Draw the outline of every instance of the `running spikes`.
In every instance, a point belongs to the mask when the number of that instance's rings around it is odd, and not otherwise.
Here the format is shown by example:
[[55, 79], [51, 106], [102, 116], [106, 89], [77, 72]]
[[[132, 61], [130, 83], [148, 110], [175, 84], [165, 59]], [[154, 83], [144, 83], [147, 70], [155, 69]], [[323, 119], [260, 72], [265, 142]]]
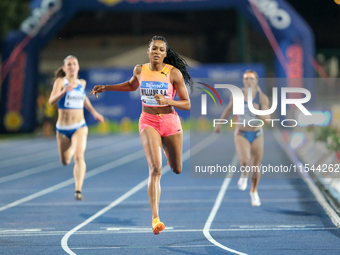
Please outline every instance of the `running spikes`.
[[243, 175], [243, 173], [242, 173], [239, 179], [237, 184], [238, 188], [238, 189], [243, 191], [246, 190], [247, 186], [248, 176]]
[[74, 193], [75, 197], [75, 200], [83, 200], [83, 195], [82, 197], [81, 191], [75, 191], [75, 195]]
[[252, 206], [261, 206], [261, 202], [259, 196], [258, 197], [258, 193], [257, 191], [255, 192], [251, 192], [249, 193], [251, 197], [251, 202]]
[[154, 219], [153, 219], [152, 223], [153, 233], [156, 235], [160, 234], [162, 230], [163, 231], [165, 228], [165, 226], [163, 222], [160, 222], [159, 217], [158, 217]]

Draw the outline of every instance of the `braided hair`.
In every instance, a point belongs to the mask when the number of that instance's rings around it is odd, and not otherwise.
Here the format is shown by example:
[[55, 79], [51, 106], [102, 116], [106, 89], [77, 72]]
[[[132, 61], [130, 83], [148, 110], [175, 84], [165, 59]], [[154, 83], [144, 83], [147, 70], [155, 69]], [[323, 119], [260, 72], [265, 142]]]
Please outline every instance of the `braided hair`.
[[163, 62], [166, 64], [169, 64], [177, 68], [182, 74], [186, 85], [189, 85], [191, 93], [193, 92], [193, 82], [191, 77], [188, 71], [190, 68], [184, 59], [180, 56], [173, 50], [170, 48], [166, 40], [163, 36], [153, 36], [151, 40], [149, 42], [149, 48], [151, 44], [154, 40], [159, 40], [164, 42], [166, 46], [166, 50], [167, 56], [165, 57]]

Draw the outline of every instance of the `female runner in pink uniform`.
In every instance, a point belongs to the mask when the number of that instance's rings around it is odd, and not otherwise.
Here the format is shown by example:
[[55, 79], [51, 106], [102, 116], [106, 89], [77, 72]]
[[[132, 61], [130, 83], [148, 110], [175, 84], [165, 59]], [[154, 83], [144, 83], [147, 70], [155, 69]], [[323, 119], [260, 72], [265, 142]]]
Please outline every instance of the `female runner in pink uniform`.
[[[159, 209], [159, 203], [161, 191], [160, 182], [162, 171], [162, 148], [167, 157], [168, 163], [174, 173], [180, 174], [182, 170], [182, 156], [183, 134], [181, 124], [179, 117], [173, 107], [183, 110], [189, 110], [191, 106], [189, 96], [185, 84], [189, 84], [192, 90], [192, 85], [191, 78], [188, 72], [188, 66], [185, 61], [177, 53], [170, 49], [167, 42], [163, 36], [155, 36], [150, 40], [147, 52], [150, 62], [143, 65], [138, 65], [134, 68], [133, 75], [130, 80], [120, 84], [110, 85], [96, 85], [93, 89], [90, 95], [100, 93], [106, 91], [134, 91], [140, 86], [142, 106], [142, 113], [139, 120], [139, 132], [149, 168], [148, 192], [152, 214], [152, 225], [154, 234], [158, 234], [165, 228], [164, 224], [160, 221], [158, 213]], [[175, 93], [178, 94], [179, 100], [174, 100]]]

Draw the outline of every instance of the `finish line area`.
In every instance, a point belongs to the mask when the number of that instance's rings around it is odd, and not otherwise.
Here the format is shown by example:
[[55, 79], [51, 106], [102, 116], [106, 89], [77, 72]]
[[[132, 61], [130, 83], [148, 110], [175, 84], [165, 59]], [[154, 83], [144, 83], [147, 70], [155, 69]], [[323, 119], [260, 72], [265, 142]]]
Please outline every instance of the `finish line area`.
[[[183, 146], [183, 172], [179, 175], [174, 174], [167, 165], [166, 159], [163, 155], [163, 173], [161, 181], [162, 190], [159, 215], [166, 228], [160, 235], [153, 235], [151, 225], [151, 213], [147, 190], [148, 168], [139, 135], [135, 134], [99, 136], [89, 135], [85, 157], [87, 171], [82, 192], [84, 201], [75, 201], [74, 196], [73, 162], [67, 166], [62, 166], [59, 160], [56, 139], [35, 138], [19, 140], [3, 140], [0, 144], [0, 254], [203, 254], [340, 254], [340, 231], [334, 224], [314, 195], [305, 181], [298, 176], [294, 178], [261, 178], [258, 190], [262, 205], [258, 207], [252, 207], [249, 194], [250, 180], [246, 191], [238, 191], [237, 184], [239, 174], [235, 173], [232, 178], [190, 178], [190, 151], [203, 150], [209, 157], [210, 146], [218, 147], [222, 151], [225, 147], [225, 140], [215, 139], [213, 144], [195, 140], [190, 134], [185, 132]], [[292, 163], [271, 132], [265, 132], [265, 140], [263, 164], [274, 165], [279, 161], [287, 165]], [[233, 154], [225, 154], [225, 164], [235, 164], [237, 157]], [[232, 134], [221, 134], [230, 144], [234, 146]]]

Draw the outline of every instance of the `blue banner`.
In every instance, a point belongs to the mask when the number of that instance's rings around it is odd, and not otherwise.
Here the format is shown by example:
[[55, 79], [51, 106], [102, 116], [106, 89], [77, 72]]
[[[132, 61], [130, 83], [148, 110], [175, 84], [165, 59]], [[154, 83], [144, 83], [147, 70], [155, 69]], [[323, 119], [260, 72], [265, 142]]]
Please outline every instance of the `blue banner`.
[[[38, 75], [38, 56], [40, 51], [61, 27], [65, 25], [74, 14], [80, 10], [135, 11], [184, 11], [230, 8], [237, 8], [258, 29], [268, 37], [269, 32], [273, 34], [277, 47], [275, 48], [276, 56], [276, 76], [294, 78], [310, 77], [314, 76], [311, 60], [314, 54], [313, 36], [311, 30], [299, 15], [283, 0], [157, 0], [84, 0], [80, 1], [70, 0], [32, 0], [31, 5], [32, 12], [28, 18], [22, 23], [19, 31], [11, 32], [3, 42], [2, 51], [2, 77], [0, 113], [0, 132], [30, 132], [35, 129], [36, 121], [36, 116], [35, 112], [36, 106]], [[258, 18], [262, 17], [268, 25], [271, 31], [264, 33]], [[214, 68], [211, 72], [218, 76], [220, 72]], [[254, 5], [258, 11], [254, 12]]]

